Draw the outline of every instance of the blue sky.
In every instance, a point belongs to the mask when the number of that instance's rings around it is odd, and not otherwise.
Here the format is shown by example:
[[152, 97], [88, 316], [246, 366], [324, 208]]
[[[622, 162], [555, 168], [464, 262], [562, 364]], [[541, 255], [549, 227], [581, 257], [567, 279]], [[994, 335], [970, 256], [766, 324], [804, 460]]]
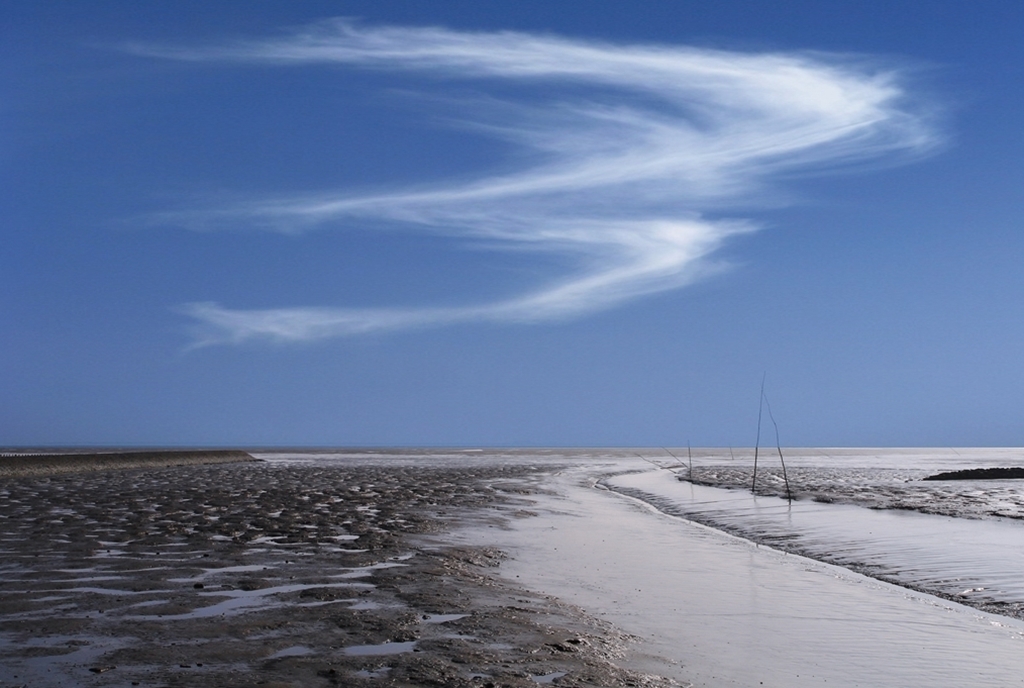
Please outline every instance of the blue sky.
[[1024, 445], [1023, 273], [1024, 147], [1023, 9], [1010, 2], [643, 2], [516, 2], [8, 2], [0, 10], [0, 210], [4, 268], [0, 273], [0, 445], [751, 445], [762, 373], [785, 445]]

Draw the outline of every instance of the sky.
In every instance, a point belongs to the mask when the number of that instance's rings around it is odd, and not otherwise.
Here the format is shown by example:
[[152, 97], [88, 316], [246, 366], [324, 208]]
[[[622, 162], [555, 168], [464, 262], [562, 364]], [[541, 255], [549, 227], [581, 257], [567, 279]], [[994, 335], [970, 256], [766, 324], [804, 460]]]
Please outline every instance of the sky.
[[11, 1], [0, 4], [0, 446], [751, 446], [755, 439], [761, 380], [787, 446], [1024, 446], [1024, 235], [1024, 43], [1024, 6], [1006, 1], [647, 1], [642, 4], [591, 0], [219, 2]]

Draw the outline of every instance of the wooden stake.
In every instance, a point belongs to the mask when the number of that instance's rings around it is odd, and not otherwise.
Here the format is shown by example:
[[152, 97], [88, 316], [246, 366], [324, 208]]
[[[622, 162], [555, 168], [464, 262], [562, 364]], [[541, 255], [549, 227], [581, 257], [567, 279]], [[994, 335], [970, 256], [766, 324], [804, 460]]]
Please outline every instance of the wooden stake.
[[678, 457], [673, 453], [665, 447], [662, 447], [662, 449], [678, 462], [678, 467], [681, 467], [680, 468], [684, 465], [679, 457]]
[[759, 401], [759, 410], [757, 428], [757, 436], [755, 444], [755, 452], [751, 490], [753, 495], [755, 492], [758, 462], [759, 442], [764, 400], [764, 388], [766, 375], [766, 371], [762, 378]]
[[773, 416], [770, 404], [767, 397], [763, 396], [764, 401], [767, 406], [770, 418], [775, 428], [777, 443], [777, 447], [783, 471], [786, 488], [787, 498], [790, 503], [792, 502], [792, 496], [789, 483], [779, 437], [779, 433], [777, 424]]

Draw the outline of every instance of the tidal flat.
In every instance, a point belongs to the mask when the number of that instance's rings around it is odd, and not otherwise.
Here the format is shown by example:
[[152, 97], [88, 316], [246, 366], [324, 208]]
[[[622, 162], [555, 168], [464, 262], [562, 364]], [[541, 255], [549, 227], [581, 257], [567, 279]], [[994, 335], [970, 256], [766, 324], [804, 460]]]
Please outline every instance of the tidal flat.
[[1021, 483], [1008, 480], [933, 482], [923, 480], [938, 471], [1018, 465], [1018, 449], [786, 449], [793, 500], [784, 498], [781, 466], [761, 465], [755, 494], [750, 493], [752, 451], [593, 449], [363, 449], [254, 452], [241, 463], [111, 468], [98, 458], [76, 471], [43, 471], [0, 478], [0, 686], [437, 686], [506, 688], [538, 686], [678, 686], [798, 688], [820, 686], [1024, 686], [1024, 588], [1019, 581], [1024, 505]]
[[672, 681], [623, 669], [616, 662], [632, 639], [572, 606], [518, 586], [496, 575], [504, 553], [492, 547], [446, 545], [444, 533], [466, 523], [504, 528], [511, 519], [528, 518], [531, 488], [518, 479], [538, 472], [538, 466], [505, 464], [431, 465], [429, 461], [322, 463], [239, 463], [63, 472], [3, 479], [0, 490], [0, 686], [511, 686], [672, 686]]

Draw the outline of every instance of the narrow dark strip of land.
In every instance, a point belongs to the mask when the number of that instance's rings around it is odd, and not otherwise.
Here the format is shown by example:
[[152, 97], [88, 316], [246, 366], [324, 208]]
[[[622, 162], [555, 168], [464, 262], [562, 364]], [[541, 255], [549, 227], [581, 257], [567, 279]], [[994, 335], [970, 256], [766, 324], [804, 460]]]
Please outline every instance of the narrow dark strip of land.
[[991, 480], [1014, 479], [1024, 479], [1024, 467], [998, 467], [994, 468], [989, 468], [969, 469], [940, 473], [923, 478], [923, 480], [935, 481], [952, 480]]
[[259, 461], [248, 453], [240, 450], [159, 450], [153, 451], [97, 452], [93, 453], [41, 454], [0, 456], [0, 478], [9, 478], [52, 475], [88, 471], [135, 468], [154, 468], [175, 466]]

